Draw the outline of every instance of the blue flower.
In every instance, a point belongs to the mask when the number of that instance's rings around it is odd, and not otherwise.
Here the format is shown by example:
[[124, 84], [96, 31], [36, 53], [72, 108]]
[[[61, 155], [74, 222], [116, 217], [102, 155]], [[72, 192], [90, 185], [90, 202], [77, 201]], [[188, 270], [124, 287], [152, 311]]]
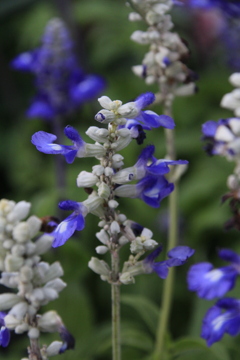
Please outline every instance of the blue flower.
[[131, 136], [136, 139], [138, 144], [142, 144], [146, 136], [144, 130], [150, 130], [154, 128], [157, 128], [161, 126], [172, 130], [175, 126], [174, 120], [170, 117], [166, 115], [159, 115], [154, 112], [150, 110], [142, 111], [143, 108], [151, 104], [155, 99], [154, 94], [150, 93], [146, 93], [141, 95], [134, 101], [135, 105], [138, 110], [137, 115], [130, 119], [128, 116], [126, 116], [127, 120], [126, 124], [118, 127], [121, 128], [127, 128], [131, 130]]
[[202, 140], [206, 141], [207, 145], [205, 147], [206, 152], [210, 155], [221, 155], [226, 156], [231, 159], [232, 158], [239, 153], [239, 138], [238, 133], [240, 126], [240, 118], [230, 118], [228, 119], [221, 119], [217, 122], [213, 121], [208, 121], [202, 125], [202, 131], [203, 135]]
[[84, 228], [85, 224], [85, 216], [87, 215], [88, 211], [87, 207], [82, 203], [77, 202], [75, 201], [67, 200], [59, 203], [59, 208], [63, 210], [73, 210], [73, 213], [60, 223], [51, 234], [54, 238], [52, 245], [53, 248], [58, 247], [63, 245], [73, 234], [76, 230], [80, 231]]
[[61, 338], [64, 342], [62, 346], [59, 351], [59, 354], [63, 353], [67, 350], [70, 349], [74, 349], [75, 345], [75, 340], [72, 334], [67, 330], [65, 326], [61, 326], [59, 330], [59, 331]]
[[240, 256], [234, 252], [230, 250], [226, 249], [219, 250], [219, 255], [223, 260], [231, 262], [231, 265], [223, 267], [216, 269], [214, 269], [212, 264], [206, 262], [193, 265], [190, 269], [188, 273], [188, 279], [187, 277], [189, 291], [196, 291], [198, 296], [207, 300], [211, 300], [217, 297], [222, 297], [235, 286], [236, 279], [239, 274], [240, 270]]
[[34, 134], [32, 138], [31, 142], [36, 146], [37, 150], [46, 154], [59, 154], [63, 155], [68, 163], [72, 163], [76, 157], [85, 157], [103, 155], [105, 152], [104, 148], [99, 144], [86, 144], [82, 139], [77, 131], [73, 127], [68, 125], [64, 130], [65, 135], [72, 141], [73, 145], [69, 146], [70, 145], [61, 145], [53, 143], [57, 138], [54, 134], [48, 133], [43, 131], [39, 131]]
[[4, 320], [4, 318], [6, 315], [6, 313], [2, 312], [0, 312], [0, 346], [5, 347], [7, 347], [10, 341], [10, 332], [8, 328], [6, 328]]
[[223, 337], [224, 333], [227, 333], [232, 336], [236, 336], [240, 331], [240, 301], [233, 298], [224, 298], [216, 302], [215, 306], [211, 307], [206, 314], [203, 320], [201, 336], [207, 341], [207, 345], [210, 346], [214, 343], [218, 341]]
[[157, 248], [149, 255], [143, 260], [144, 267], [145, 267], [147, 272], [156, 272], [159, 277], [163, 279], [167, 278], [168, 272], [170, 267], [179, 266], [183, 265], [187, 260], [190, 257], [194, 254], [195, 250], [194, 250], [187, 246], [178, 246], [170, 250], [167, 255], [170, 259], [163, 261], [159, 262], [155, 262], [155, 260], [161, 252], [162, 250], [162, 246], [160, 246]]
[[37, 90], [37, 94], [30, 107], [27, 112], [27, 116], [31, 118], [35, 117], [39, 117], [46, 120], [50, 120], [59, 115], [65, 115], [71, 112], [81, 104], [98, 96], [105, 86], [105, 81], [100, 77], [96, 75], [86, 75], [78, 65], [77, 60], [73, 53], [73, 45], [68, 32], [63, 22], [59, 19], [52, 19], [47, 26], [42, 41], [42, 45], [38, 48], [32, 51], [21, 54], [12, 61], [13, 68], [23, 71], [31, 72], [35, 77], [35, 83]]

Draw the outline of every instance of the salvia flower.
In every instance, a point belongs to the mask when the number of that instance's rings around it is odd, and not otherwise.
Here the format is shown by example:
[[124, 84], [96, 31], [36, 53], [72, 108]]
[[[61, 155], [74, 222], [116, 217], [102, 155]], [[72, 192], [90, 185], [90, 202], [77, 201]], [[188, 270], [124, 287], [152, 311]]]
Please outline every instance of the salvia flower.
[[206, 140], [207, 144], [205, 148], [209, 155], [220, 155], [225, 156], [229, 159], [232, 159], [237, 156], [240, 152], [240, 118], [231, 118], [227, 119], [221, 119], [217, 122], [213, 121], [208, 121], [202, 125], [202, 131], [203, 135], [202, 140]]
[[169, 258], [168, 260], [157, 262], [154, 261], [158, 257], [162, 250], [162, 246], [160, 246], [157, 248], [149, 255], [143, 260], [143, 265], [145, 268], [147, 273], [148, 272], [156, 272], [159, 277], [163, 279], [167, 278], [169, 268], [171, 267], [183, 265], [187, 260], [190, 257], [194, 254], [195, 250], [194, 250], [187, 246], [178, 246], [170, 250], [167, 255]]
[[42, 39], [42, 43], [40, 47], [32, 51], [26, 52], [16, 57], [12, 62], [13, 69], [30, 72], [35, 76], [35, 83], [37, 90], [37, 94], [30, 107], [27, 112], [27, 116], [31, 118], [38, 117], [42, 118], [46, 120], [50, 120], [59, 115], [65, 115], [71, 112], [80, 105], [98, 96], [105, 86], [104, 80], [100, 77], [96, 75], [86, 75], [79, 66], [73, 52], [73, 45], [69, 33], [64, 24], [60, 19], [52, 19], [47, 25]]
[[6, 315], [6, 313], [2, 312], [0, 312], [0, 346], [5, 347], [7, 347], [10, 341], [10, 332], [8, 328], [6, 328], [5, 324], [4, 319]]
[[221, 339], [225, 333], [234, 336], [238, 335], [240, 331], [240, 300], [232, 298], [224, 298], [219, 300], [218, 300], [216, 304], [208, 310], [203, 320], [201, 336], [203, 338], [207, 341], [207, 345], [210, 346]]
[[71, 126], [66, 126], [64, 130], [65, 135], [72, 141], [73, 145], [69, 146], [70, 145], [63, 145], [55, 144], [54, 141], [58, 138], [54, 134], [48, 133], [44, 131], [39, 131], [34, 134], [31, 141], [36, 147], [39, 151], [48, 154], [55, 154], [55, 155], [59, 154], [63, 155], [68, 163], [72, 163], [76, 157], [88, 157], [101, 156], [105, 153], [105, 149], [99, 144], [88, 144], [84, 142], [77, 131]]

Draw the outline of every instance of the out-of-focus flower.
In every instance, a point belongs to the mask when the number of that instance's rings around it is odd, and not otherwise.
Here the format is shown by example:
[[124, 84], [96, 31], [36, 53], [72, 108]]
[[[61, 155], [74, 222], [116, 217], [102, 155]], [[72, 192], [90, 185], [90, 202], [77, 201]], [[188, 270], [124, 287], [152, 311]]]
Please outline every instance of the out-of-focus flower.
[[61, 19], [52, 19], [47, 25], [42, 39], [42, 43], [40, 47], [31, 51], [20, 54], [11, 63], [12, 67], [18, 70], [30, 72], [35, 76], [35, 82], [37, 94], [27, 112], [29, 118], [39, 117], [46, 120], [50, 120], [59, 115], [63, 116], [71, 112], [77, 107], [87, 101], [91, 100], [100, 94], [105, 86], [105, 82], [99, 75], [87, 75], [79, 66], [76, 58], [73, 53], [73, 45], [69, 33]]

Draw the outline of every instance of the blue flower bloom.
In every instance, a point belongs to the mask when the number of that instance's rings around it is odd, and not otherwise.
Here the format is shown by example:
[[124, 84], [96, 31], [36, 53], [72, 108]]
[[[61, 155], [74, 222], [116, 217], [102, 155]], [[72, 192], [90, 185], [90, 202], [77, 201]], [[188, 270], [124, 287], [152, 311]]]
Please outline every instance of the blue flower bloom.
[[104, 148], [99, 144], [94, 145], [86, 144], [82, 139], [77, 131], [71, 126], [66, 126], [64, 130], [65, 135], [72, 141], [73, 145], [69, 146], [70, 145], [61, 145], [53, 143], [57, 138], [54, 134], [48, 133], [43, 131], [39, 131], [34, 134], [32, 138], [31, 142], [36, 146], [37, 150], [46, 154], [59, 154], [63, 155], [68, 163], [72, 163], [76, 157], [85, 157], [101, 155], [105, 152]]
[[73, 234], [76, 230], [80, 231], [84, 228], [85, 224], [85, 216], [87, 215], [88, 211], [87, 207], [83, 204], [75, 201], [67, 200], [68, 201], [63, 201], [59, 203], [59, 208], [63, 210], [73, 210], [73, 213], [60, 223], [51, 234], [54, 238], [52, 245], [53, 248], [58, 247], [63, 245]]
[[63, 22], [59, 19], [52, 19], [47, 26], [42, 41], [42, 45], [38, 48], [32, 51], [21, 54], [12, 61], [12, 65], [14, 69], [30, 72], [35, 76], [35, 81], [37, 90], [37, 94], [30, 107], [27, 112], [27, 116], [31, 118], [35, 117], [39, 117], [46, 120], [50, 120], [59, 115], [65, 115], [71, 112], [81, 104], [94, 98], [104, 89], [105, 83], [103, 79], [96, 75], [86, 75], [78, 65], [77, 60], [73, 53], [73, 45], [68, 32]]
[[5, 347], [7, 347], [10, 341], [10, 332], [8, 328], [6, 328], [4, 320], [4, 318], [6, 315], [6, 313], [2, 312], [0, 312], [0, 346]]
[[207, 341], [207, 345], [210, 346], [214, 343], [218, 341], [223, 337], [224, 333], [227, 333], [232, 336], [236, 336], [240, 331], [240, 301], [233, 298], [224, 298], [216, 302], [215, 306], [211, 307], [206, 314], [203, 320], [201, 336]]
[[189, 291], [196, 291], [198, 296], [207, 300], [211, 300], [217, 297], [222, 297], [235, 286], [236, 279], [239, 274], [240, 270], [240, 256], [234, 252], [230, 250], [226, 249], [219, 250], [219, 256], [224, 260], [232, 263], [228, 266], [223, 267], [216, 269], [214, 269], [212, 264], [206, 262], [193, 265], [190, 269], [188, 273], [188, 279], [187, 277]]
[[144, 267], [146, 267], [147, 272], [156, 272], [159, 277], [163, 279], [167, 278], [169, 268], [171, 267], [183, 265], [187, 260], [190, 257], [194, 254], [195, 250], [194, 250], [187, 246], [178, 246], [170, 250], [167, 255], [170, 259], [163, 261], [159, 262], [155, 262], [155, 260], [158, 256], [162, 250], [162, 246], [160, 246], [157, 248], [149, 255], [143, 260]]
[[202, 140], [206, 141], [207, 145], [205, 147], [206, 152], [210, 155], [221, 155], [226, 156], [230, 159], [239, 153], [239, 136], [238, 136], [240, 125], [240, 118], [230, 118], [228, 119], [221, 119], [217, 122], [213, 121], [208, 121], [202, 125], [202, 131], [203, 135]]

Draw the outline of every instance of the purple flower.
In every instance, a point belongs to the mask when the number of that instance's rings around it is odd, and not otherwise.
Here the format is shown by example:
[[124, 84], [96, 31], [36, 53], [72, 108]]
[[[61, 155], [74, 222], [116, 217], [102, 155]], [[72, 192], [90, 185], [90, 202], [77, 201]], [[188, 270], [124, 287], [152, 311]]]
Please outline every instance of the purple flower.
[[167, 278], [169, 268], [171, 267], [183, 265], [187, 260], [190, 257], [194, 254], [195, 250], [194, 250], [187, 246], [178, 246], [170, 250], [167, 255], [170, 259], [163, 261], [159, 262], [155, 262], [155, 260], [161, 252], [162, 250], [162, 246], [160, 246], [157, 248], [149, 255], [143, 260], [144, 267], [145, 267], [147, 272], [156, 272], [159, 277], [163, 279]]
[[202, 125], [202, 131], [203, 135], [202, 140], [206, 141], [207, 143], [205, 147], [206, 152], [210, 155], [221, 155], [226, 156], [230, 159], [239, 153], [239, 138], [238, 133], [240, 126], [240, 118], [230, 118], [228, 119], [221, 119], [217, 122], [213, 121], [208, 121]]
[[236, 336], [240, 331], [240, 301], [233, 298], [224, 298], [216, 302], [215, 306], [211, 307], [206, 314], [203, 320], [201, 336], [207, 341], [207, 345], [210, 346], [214, 343], [218, 341], [223, 337], [224, 333], [227, 333], [232, 336]]
[[188, 279], [187, 277], [189, 291], [196, 291], [198, 296], [207, 300], [211, 300], [217, 297], [222, 297], [235, 286], [236, 279], [240, 272], [240, 256], [234, 252], [230, 250], [226, 249], [219, 250], [219, 256], [224, 260], [232, 263], [228, 266], [223, 267], [216, 269], [214, 269], [212, 264], [205, 262], [196, 264], [191, 267], [188, 273]]
[[154, 112], [150, 110], [142, 111], [142, 109], [151, 104], [155, 99], [154, 93], [145, 93], [140, 95], [134, 102], [135, 106], [138, 110], [138, 114], [131, 119], [126, 116], [128, 122], [124, 125], [119, 126], [119, 128], [127, 128], [131, 130], [131, 136], [136, 139], [138, 144], [142, 144], [146, 136], [144, 130], [150, 130], [154, 128], [157, 128], [161, 126], [172, 130], [175, 126], [174, 120], [170, 117], [166, 115], [159, 115]]
[[72, 163], [76, 157], [82, 158], [83, 157], [102, 156], [105, 152], [104, 148], [99, 144], [86, 144], [82, 139], [76, 129], [68, 125], [64, 130], [65, 135], [72, 141], [73, 145], [61, 145], [53, 143], [57, 138], [54, 134], [48, 133], [43, 131], [39, 131], [34, 134], [32, 138], [31, 142], [36, 146], [37, 150], [46, 154], [59, 154], [63, 155], [68, 163]]
[[6, 328], [4, 320], [4, 318], [6, 315], [6, 313], [2, 312], [0, 312], [0, 346], [5, 347], [7, 347], [10, 341], [10, 332], [8, 328]]
[[72, 334], [67, 330], [65, 326], [61, 326], [59, 330], [59, 331], [61, 338], [64, 342], [62, 346], [59, 351], [59, 354], [63, 353], [67, 350], [70, 349], [74, 349], [75, 345], [75, 340]]
[[54, 238], [52, 245], [53, 248], [58, 247], [63, 245], [73, 234], [76, 230], [80, 231], [84, 228], [85, 224], [85, 216], [87, 215], [88, 211], [87, 207], [83, 204], [75, 201], [67, 200], [68, 201], [63, 201], [59, 203], [59, 208], [63, 210], [73, 210], [73, 213], [60, 223], [51, 234]]
[[81, 70], [73, 53], [73, 45], [68, 32], [63, 22], [59, 19], [52, 19], [47, 26], [42, 41], [42, 45], [38, 48], [32, 51], [21, 54], [12, 61], [13, 68], [23, 71], [31, 72], [35, 77], [35, 83], [37, 90], [37, 94], [30, 107], [27, 112], [27, 116], [31, 118], [38, 117], [49, 120], [58, 115], [65, 115], [71, 112], [81, 104], [98, 96], [105, 86], [105, 83], [102, 78], [96, 75], [87, 75]]

